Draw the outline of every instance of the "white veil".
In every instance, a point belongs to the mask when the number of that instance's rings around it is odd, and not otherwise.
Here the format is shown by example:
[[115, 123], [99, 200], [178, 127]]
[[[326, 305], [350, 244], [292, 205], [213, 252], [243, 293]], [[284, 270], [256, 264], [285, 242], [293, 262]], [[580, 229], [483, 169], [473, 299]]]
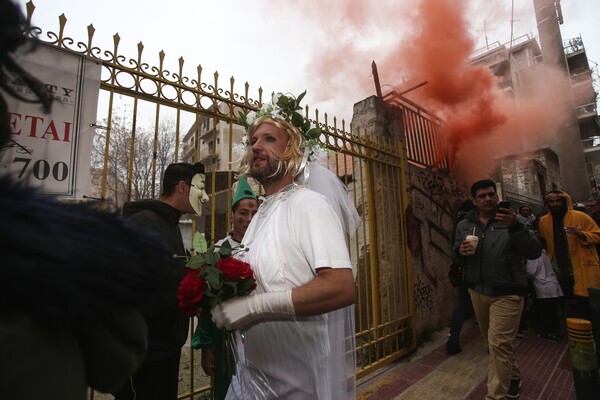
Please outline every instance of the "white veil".
[[[355, 334], [354, 304], [328, 313], [330, 342], [332, 346], [331, 352], [333, 356], [329, 358], [331, 378], [334, 383], [333, 393], [337, 395], [343, 394], [345, 399], [354, 399], [356, 395], [356, 357]], [[338, 176], [316, 160], [307, 161], [310, 149], [306, 149], [300, 170], [296, 177], [296, 182], [304, 185], [326, 197], [328, 202], [338, 216], [347, 239], [354, 236], [360, 217], [346, 187]], [[356, 279], [356, 266], [352, 265], [353, 274]]]
[[304, 185], [326, 197], [330, 205], [334, 210], [339, 218], [346, 235], [352, 237], [356, 230], [360, 217], [352, 200], [349, 195], [346, 187], [338, 176], [315, 160], [307, 163], [307, 152], [310, 150], [306, 148], [304, 157], [299, 172], [296, 177], [296, 182]]

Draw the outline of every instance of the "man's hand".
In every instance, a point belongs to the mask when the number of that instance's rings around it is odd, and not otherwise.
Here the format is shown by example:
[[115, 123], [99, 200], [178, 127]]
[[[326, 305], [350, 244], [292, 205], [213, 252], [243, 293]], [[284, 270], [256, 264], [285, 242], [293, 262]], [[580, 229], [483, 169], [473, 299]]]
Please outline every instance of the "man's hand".
[[292, 300], [292, 290], [287, 291], [264, 293], [239, 297], [224, 302], [216, 306], [211, 310], [213, 322], [220, 328], [224, 328], [228, 330], [233, 330], [241, 328], [263, 320], [288, 318], [295, 316], [294, 307]]
[[215, 376], [215, 356], [212, 348], [206, 347], [207, 348], [202, 348], [201, 353], [201, 364], [202, 368], [206, 374], [206, 375], [211, 376]]
[[517, 222], [517, 218], [516, 213], [514, 213], [511, 209], [505, 208], [499, 208], [495, 216], [495, 219], [500, 222], [504, 224], [509, 228], [513, 227]]
[[586, 238], [585, 234], [583, 234], [582, 230], [577, 227], [566, 226], [565, 225], [564, 230], [567, 235], [571, 235], [575, 236], [580, 239], [585, 240]]
[[470, 256], [474, 254], [476, 250], [476, 248], [471, 241], [465, 240], [461, 243], [461, 244], [459, 248], [459, 255], [464, 256], [462, 257]]

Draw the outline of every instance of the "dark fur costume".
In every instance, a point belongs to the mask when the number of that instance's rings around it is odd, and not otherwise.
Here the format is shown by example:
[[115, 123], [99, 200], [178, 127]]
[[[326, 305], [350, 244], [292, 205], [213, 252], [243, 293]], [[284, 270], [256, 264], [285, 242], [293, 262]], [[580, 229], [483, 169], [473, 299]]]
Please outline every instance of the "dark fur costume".
[[101, 391], [110, 392], [124, 383], [142, 361], [147, 347], [147, 328], [142, 314], [159, 310], [168, 294], [162, 286], [170, 259], [159, 238], [136, 230], [118, 216], [79, 206], [60, 204], [29, 189], [15, 184], [6, 176], [0, 179], [0, 344], [0, 392], [3, 398], [14, 400], [41, 398], [67, 400], [84, 400], [88, 385]]
[[86, 207], [62, 204], [37, 194], [31, 189], [15, 185], [5, 176], [0, 181], [0, 314], [25, 313], [41, 321], [58, 321], [107, 311], [125, 305], [148, 308], [161, 296], [161, 283], [168, 274], [162, 266], [170, 261], [159, 237], [139, 232], [118, 216]]
[[[160, 238], [136, 230], [116, 216], [83, 207], [57, 203], [33, 190], [16, 184], [7, 176], [0, 178], [0, 398], [14, 400], [46, 399], [55, 400], [85, 400], [89, 386], [104, 392], [111, 392], [122, 385], [136, 370], [145, 356], [148, 343], [148, 331], [144, 316], [159, 312], [171, 292], [164, 288], [170, 258]], [[0, 0], [0, 88], [7, 94], [21, 101], [40, 103], [47, 113], [53, 98], [43, 83], [25, 71], [12, 59], [11, 54], [26, 42], [27, 21], [18, 4], [10, 0]], [[0, 91], [0, 152], [10, 138], [11, 132], [6, 101]], [[30, 88], [35, 98], [25, 98], [8, 83], [17, 80]]]

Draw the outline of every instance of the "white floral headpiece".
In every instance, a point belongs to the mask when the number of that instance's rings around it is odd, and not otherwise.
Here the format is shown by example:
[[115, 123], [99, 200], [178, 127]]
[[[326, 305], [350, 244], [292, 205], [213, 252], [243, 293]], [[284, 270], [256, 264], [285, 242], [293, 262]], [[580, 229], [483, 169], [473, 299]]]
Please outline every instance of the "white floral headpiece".
[[[321, 128], [314, 127], [314, 125], [298, 111], [302, 110], [300, 103], [306, 93], [306, 90], [296, 98], [292, 95], [285, 95], [281, 93], [273, 94], [271, 103], [263, 103], [259, 111], [251, 111], [247, 114], [239, 112], [238, 123], [248, 129], [256, 119], [267, 116], [273, 119], [279, 119], [287, 122], [298, 128], [301, 133], [302, 137], [301, 147], [309, 152], [308, 159], [310, 160], [321, 157], [326, 154], [326, 150], [324, 146], [318, 139], [322, 132]], [[247, 131], [242, 140], [242, 144], [244, 148], [249, 146]]]

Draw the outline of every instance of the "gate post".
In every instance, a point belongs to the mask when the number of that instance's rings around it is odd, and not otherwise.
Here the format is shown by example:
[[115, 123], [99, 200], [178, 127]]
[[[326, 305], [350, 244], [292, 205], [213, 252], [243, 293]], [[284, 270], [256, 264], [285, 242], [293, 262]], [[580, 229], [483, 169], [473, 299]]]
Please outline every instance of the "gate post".
[[598, 366], [592, 332], [592, 327], [590, 321], [576, 318], [567, 318], [566, 322], [569, 341], [569, 351], [572, 364], [572, 370], [576, 393], [577, 400], [595, 400], [600, 392], [600, 381], [598, 373]]

